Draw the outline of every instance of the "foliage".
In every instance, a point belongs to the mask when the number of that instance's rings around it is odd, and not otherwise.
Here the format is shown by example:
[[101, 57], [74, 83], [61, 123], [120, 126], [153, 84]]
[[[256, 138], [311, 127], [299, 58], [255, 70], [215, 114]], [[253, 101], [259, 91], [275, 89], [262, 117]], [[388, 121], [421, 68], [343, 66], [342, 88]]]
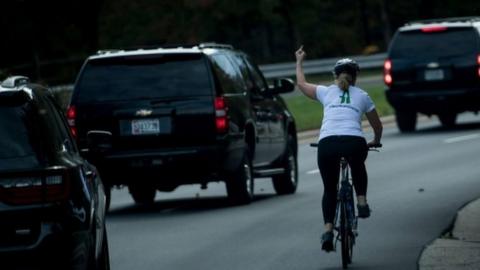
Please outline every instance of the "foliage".
[[304, 44], [310, 59], [351, 54], [369, 53], [385, 50], [395, 29], [411, 20], [451, 16], [477, 15], [480, 11], [480, 1], [440, 0], [414, 0], [410, 1], [394, 0], [254, 0], [178, 0], [174, 1], [140, 0], [90, 0], [80, 1], [42, 0], [11, 0], [2, 2], [2, 15], [0, 19], [2, 38], [0, 45], [0, 68], [8, 74], [20, 73], [52, 83], [72, 83], [85, 57], [100, 49], [146, 46], [160, 46], [164, 44], [195, 43], [209, 41], [228, 43], [247, 52], [259, 63], [287, 62], [293, 60], [293, 52], [300, 44]]

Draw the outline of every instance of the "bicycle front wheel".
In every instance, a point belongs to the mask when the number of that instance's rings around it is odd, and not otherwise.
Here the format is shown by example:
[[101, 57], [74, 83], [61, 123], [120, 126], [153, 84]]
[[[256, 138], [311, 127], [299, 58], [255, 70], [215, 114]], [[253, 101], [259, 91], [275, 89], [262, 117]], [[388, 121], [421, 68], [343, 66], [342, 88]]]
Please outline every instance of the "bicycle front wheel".
[[342, 259], [342, 263], [343, 269], [347, 269], [349, 263], [350, 265], [352, 257], [353, 251], [353, 242], [351, 230], [348, 222], [347, 215], [347, 211], [344, 203], [342, 202], [340, 206], [340, 231], [341, 245]]

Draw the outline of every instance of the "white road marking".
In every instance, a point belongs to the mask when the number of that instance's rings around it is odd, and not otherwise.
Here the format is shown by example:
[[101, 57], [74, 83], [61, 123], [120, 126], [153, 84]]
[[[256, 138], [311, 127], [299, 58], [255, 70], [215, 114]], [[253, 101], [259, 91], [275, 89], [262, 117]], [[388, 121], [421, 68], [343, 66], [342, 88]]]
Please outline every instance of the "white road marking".
[[448, 143], [453, 143], [465, 141], [475, 139], [480, 138], [480, 134], [470, 134], [472, 135], [467, 135], [455, 137], [447, 139], [443, 142]]
[[318, 169], [314, 169], [316, 170], [312, 170], [305, 173], [310, 175], [314, 174], [319, 174], [319, 170]]

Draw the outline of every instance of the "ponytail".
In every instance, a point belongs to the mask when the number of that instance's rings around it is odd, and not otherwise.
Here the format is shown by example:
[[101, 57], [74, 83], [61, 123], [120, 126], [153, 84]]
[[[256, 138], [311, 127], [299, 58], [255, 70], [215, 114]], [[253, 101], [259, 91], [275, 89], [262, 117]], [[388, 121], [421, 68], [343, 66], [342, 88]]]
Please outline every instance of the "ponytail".
[[350, 85], [353, 85], [353, 79], [351, 75], [346, 73], [340, 73], [336, 79], [337, 86], [338, 86], [341, 90], [346, 91], [348, 90]]

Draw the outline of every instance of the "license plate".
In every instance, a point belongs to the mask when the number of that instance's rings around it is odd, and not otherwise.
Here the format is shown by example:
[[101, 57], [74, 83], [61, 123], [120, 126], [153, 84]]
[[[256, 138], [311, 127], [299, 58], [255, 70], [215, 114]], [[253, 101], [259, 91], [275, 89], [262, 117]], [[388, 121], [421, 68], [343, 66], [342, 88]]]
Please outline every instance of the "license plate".
[[444, 71], [441, 69], [435, 69], [433, 70], [426, 70], [425, 73], [425, 77], [424, 77], [426, 81], [432, 81], [439, 80], [443, 80], [445, 76], [444, 75]]
[[144, 119], [140, 120], [132, 120], [131, 123], [131, 131], [132, 135], [142, 135], [159, 134], [160, 132], [160, 124], [159, 119]]

